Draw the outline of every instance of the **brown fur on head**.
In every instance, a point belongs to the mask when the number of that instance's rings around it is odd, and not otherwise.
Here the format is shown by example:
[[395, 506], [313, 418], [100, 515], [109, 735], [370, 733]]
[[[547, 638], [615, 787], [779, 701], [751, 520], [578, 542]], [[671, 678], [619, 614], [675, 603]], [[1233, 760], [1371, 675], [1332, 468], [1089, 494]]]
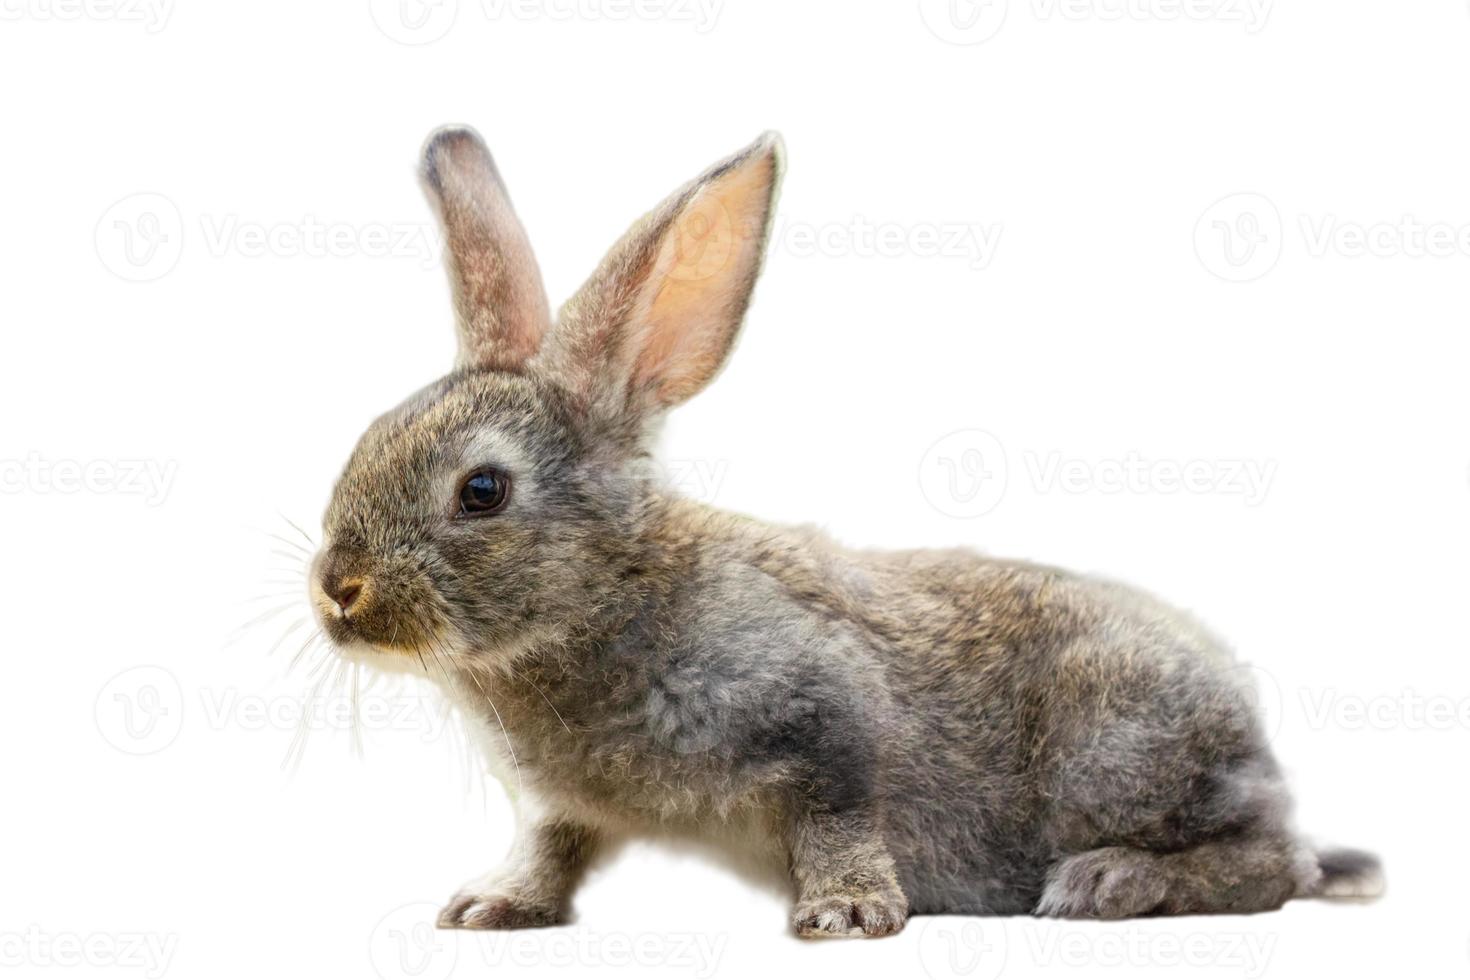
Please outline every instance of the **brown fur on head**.
[[[310, 577], [314, 604], [328, 637], [346, 654], [386, 654], [416, 668], [415, 655], [491, 656], [534, 638], [552, 639], [617, 606], [640, 560], [652, 474], [645, 461], [648, 434], [663, 412], [701, 391], [720, 369], [734, 343], [761, 260], [781, 168], [779, 140], [770, 133], [681, 188], [629, 230], [552, 324], [537, 264], [488, 150], [473, 130], [449, 127], [432, 135], [423, 152], [422, 181], [444, 227], [459, 335], [456, 370], [411, 397], [370, 426], [348, 461], [324, 518], [324, 541]], [[466, 513], [460, 503], [467, 479], [488, 472], [507, 494], [501, 510]]]

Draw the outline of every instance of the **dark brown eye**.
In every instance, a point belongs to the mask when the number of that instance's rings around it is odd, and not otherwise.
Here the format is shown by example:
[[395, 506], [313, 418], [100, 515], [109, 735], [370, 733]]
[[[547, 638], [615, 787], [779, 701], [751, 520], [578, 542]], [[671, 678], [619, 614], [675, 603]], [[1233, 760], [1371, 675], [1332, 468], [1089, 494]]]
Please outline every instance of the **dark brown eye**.
[[488, 469], [473, 473], [464, 483], [460, 492], [460, 514], [464, 516], [482, 516], [492, 514], [502, 510], [507, 501], [509, 493], [509, 477], [498, 470]]

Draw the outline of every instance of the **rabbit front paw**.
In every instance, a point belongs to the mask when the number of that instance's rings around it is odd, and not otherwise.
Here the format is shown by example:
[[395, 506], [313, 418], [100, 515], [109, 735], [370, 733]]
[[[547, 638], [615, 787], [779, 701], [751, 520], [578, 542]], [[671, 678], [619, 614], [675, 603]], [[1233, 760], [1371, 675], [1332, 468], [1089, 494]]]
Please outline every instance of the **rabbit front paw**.
[[878, 937], [894, 934], [902, 929], [908, 917], [908, 905], [902, 894], [879, 892], [860, 895], [827, 895], [800, 902], [793, 911], [793, 923], [799, 937], [808, 938], [859, 936]]
[[460, 893], [450, 900], [438, 916], [437, 925], [441, 928], [452, 928], [498, 930], [537, 928], [561, 924], [564, 920], [558, 909], [525, 901], [507, 894], [482, 894]]

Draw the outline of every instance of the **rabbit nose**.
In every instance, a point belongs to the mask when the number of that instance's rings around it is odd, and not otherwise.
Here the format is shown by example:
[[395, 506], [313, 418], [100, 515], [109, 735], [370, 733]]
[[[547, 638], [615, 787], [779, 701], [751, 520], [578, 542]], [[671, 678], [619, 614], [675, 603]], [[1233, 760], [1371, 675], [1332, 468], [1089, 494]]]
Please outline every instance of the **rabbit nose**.
[[348, 615], [351, 608], [359, 598], [362, 592], [363, 582], [359, 579], [342, 579], [324, 583], [324, 590], [328, 595], [338, 606], [344, 617]]

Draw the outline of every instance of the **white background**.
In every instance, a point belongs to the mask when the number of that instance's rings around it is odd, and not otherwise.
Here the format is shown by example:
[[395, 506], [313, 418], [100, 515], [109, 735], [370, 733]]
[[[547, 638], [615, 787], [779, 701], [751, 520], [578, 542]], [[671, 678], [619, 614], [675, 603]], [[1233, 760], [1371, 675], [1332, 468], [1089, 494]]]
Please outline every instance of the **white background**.
[[[17, 973], [65, 977], [120, 960], [119, 976], [179, 978], [533, 976], [965, 976], [1448, 976], [1466, 967], [1465, 751], [1470, 741], [1464, 609], [1470, 465], [1465, 296], [1470, 276], [1470, 133], [1463, 125], [1470, 12], [1459, 0], [1208, 0], [793, 3], [551, 0], [519, 6], [448, 0], [428, 9], [394, 2], [68, 6], [68, 0], [2, 0], [0, 388], [5, 678], [0, 694], [7, 800], [0, 959]], [[288, 516], [315, 535], [332, 479], [367, 422], [449, 366], [453, 345], [447, 290], [413, 168], [422, 137], [449, 120], [475, 124], [490, 142], [559, 303], [631, 220], [688, 177], [769, 127], [783, 131], [790, 155], [776, 238], [737, 356], [717, 385], [671, 419], [663, 451], [674, 479], [705, 500], [777, 521], [817, 521], [848, 543], [888, 546], [963, 544], [1135, 581], [1202, 615], [1252, 663], [1306, 832], [1383, 854], [1391, 891], [1370, 907], [1297, 902], [1275, 915], [1099, 924], [922, 918], [885, 942], [801, 944], [788, 933], [786, 899], [696, 854], [635, 846], [593, 876], [579, 896], [577, 925], [510, 936], [426, 932], [437, 905], [504, 853], [511, 815], [498, 784], [485, 785], [427, 688], [363, 694], [363, 758], [340, 718], [311, 715], [304, 759], [282, 768], [310, 688], [308, 667], [286, 671], [305, 629], [270, 647], [303, 612]]]

